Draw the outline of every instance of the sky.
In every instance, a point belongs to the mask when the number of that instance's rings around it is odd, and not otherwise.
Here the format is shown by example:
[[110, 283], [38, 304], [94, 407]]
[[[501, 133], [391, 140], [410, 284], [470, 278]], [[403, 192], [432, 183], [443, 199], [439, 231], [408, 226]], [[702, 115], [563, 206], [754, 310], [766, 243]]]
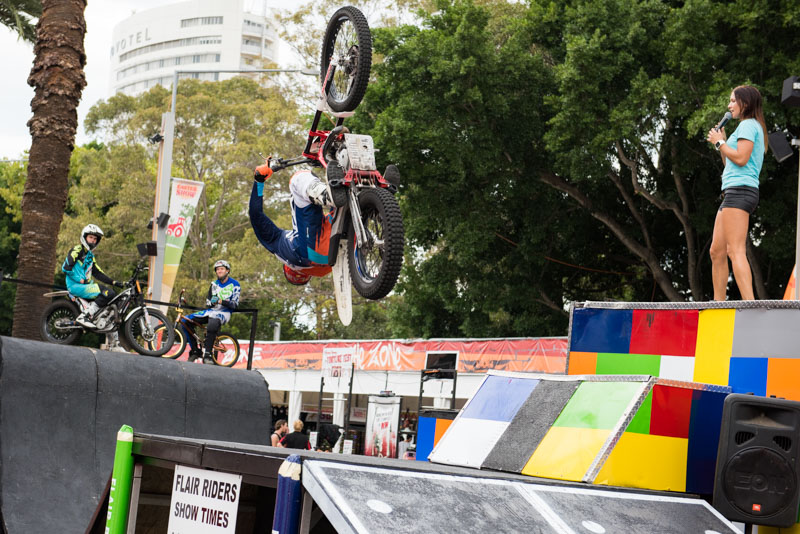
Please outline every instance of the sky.
[[[19, 159], [30, 146], [31, 140], [26, 121], [31, 117], [30, 103], [33, 97], [33, 88], [26, 83], [33, 61], [33, 45], [18, 39], [16, 33], [0, 25], [0, 66], [4, 75], [0, 79], [0, 112], [2, 116], [0, 123], [0, 159]], [[178, 2], [174, 0], [90, 0], [85, 11], [87, 30], [85, 41], [87, 60], [85, 71], [87, 83], [78, 109], [79, 127], [76, 139], [77, 146], [90, 141], [83, 130], [83, 120], [93, 104], [107, 97], [110, 62], [109, 50], [113, 27], [134, 12]], [[245, 0], [245, 8], [261, 14], [263, 0]], [[284, 9], [302, 4], [300, 0], [281, 0], [280, 8]], [[279, 52], [281, 67], [289, 67], [284, 62], [287, 52], [286, 47], [280, 47]], [[275, 8], [274, 0], [267, 5]]]

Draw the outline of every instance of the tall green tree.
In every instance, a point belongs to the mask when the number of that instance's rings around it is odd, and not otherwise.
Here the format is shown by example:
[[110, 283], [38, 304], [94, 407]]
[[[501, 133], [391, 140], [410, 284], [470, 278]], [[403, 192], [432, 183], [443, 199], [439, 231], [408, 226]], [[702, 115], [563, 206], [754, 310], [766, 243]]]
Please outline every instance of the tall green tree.
[[5, 0], [0, 5], [0, 24], [1, 24], [17, 32], [20, 37], [30, 42], [34, 42], [36, 38], [36, 32], [33, 20], [41, 16], [42, 10], [42, 4], [41, 0]]
[[[21, 227], [21, 201], [27, 169], [26, 162], [0, 162], [0, 269], [5, 276], [12, 276], [16, 273], [19, 242], [19, 234]], [[13, 303], [17, 286], [12, 283], [1, 283], [0, 290], [0, 334], [10, 336], [13, 322]]]
[[[572, 300], [704, 300], [710, 296], [710, 264], [707, 253], [719, 194], [721, 167], [717, 154], [705, 141], [705, 133], [721, 116], [732, 87], [744, 83], [756, 84], [766, 97], [767, 124], [781, 128], [799, 122], [796, 113], [778, 106], [782, 78], [800, 69], [793, 45], [799, 36], [800, 5], [700, 0], [680, 4], [655, 0], [532, 0], [527, 3], [442, 1], [421, 26], [374, 31], [376, 52], [384, 58], [357, 114], [354, 131], [372, 132], [384, 163], [397, 163], [403, 174], [401, 194], [409, 244], [402, 285], [402, 303], [393, 312], [394, 325], [403, 335], [525, 335], [564, 334], [567, 303]], [[791, 268], [793, 230], [786, 229], [796, 201], [793, 191], [778, 193], [797, 178], [767, 157], [762, 175], [762, 203], [752, 222], [750, 253], [759, 297], [779, 297]]]
[[[22, 201], [22, 224], [19, 254], [19, 276], [24, 279], [47, 284], [53, 283], [56, 242], [67, 198], [67, 178], [77, 125], [77, 107], [86, 82], [83, 69], [85, 65], [84, 38], [86, 27], [84, 16], [86, 0], [42, 0], [42, 13], [37, 25], [34, 61], [28, 82], [36, 90], [31, 105], [33, 116], [28, 123], [32, 139], [29, 156], [28, 173]], [[15, 294], [13, 336], [39, 339], [39, 323], [42, 312], [48, 301], [42, 294], [41, 289], [33, 286], [20, 286]]]

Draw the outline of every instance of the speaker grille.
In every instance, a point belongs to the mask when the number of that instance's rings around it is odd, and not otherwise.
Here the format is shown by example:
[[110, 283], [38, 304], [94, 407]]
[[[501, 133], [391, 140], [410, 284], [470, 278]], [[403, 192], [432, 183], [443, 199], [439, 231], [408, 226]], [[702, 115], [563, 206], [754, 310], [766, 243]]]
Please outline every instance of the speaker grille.
[[792, 439], [787, 436], [773, 436], [773, 440], [776, 445], [785, 451], [790, 451], [792, 444]]
[[755, 433], [748, 431], [738, 431], [735, 435], [735, 442], [737, 445], [741, 445], [754, 438], [755, 437]]

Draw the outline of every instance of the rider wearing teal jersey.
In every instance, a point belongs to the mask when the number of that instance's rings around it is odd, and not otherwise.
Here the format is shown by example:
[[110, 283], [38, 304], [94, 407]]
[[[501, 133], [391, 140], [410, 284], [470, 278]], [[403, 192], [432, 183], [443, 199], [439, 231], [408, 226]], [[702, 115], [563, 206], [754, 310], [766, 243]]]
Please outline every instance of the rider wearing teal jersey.
[[77, 323], [90, 328], [97, 327], [92, 321], [93, 315], [112, 300], [116, 294], [112, 289], [98, 284], [92, 279], [94, 278], [106, 284], [122, 287], [123, 286], [106, 275], [97, 263], [93, 251], [97, 246], [104, 235], [102, 231], [97, 225], [89, 224], [82, 229], [80, 243], [71, 249], [62, 265], [62, 270], [66, 275], [66, 283], [69, 293], [75, 297], [93, 301], [90, 307], [83, 311], [76, 319]]

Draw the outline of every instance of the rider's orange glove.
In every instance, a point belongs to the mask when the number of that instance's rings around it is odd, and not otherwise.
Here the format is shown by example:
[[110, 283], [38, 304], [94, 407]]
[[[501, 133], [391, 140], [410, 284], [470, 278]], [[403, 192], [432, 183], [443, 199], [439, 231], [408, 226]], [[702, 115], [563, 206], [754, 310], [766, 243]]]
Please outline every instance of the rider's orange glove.
[[268, 162], [257, 167], [254, 172], [254, 179], [259, 182], [263, 182], [271, 176], [273, 173], [268, 160]]

